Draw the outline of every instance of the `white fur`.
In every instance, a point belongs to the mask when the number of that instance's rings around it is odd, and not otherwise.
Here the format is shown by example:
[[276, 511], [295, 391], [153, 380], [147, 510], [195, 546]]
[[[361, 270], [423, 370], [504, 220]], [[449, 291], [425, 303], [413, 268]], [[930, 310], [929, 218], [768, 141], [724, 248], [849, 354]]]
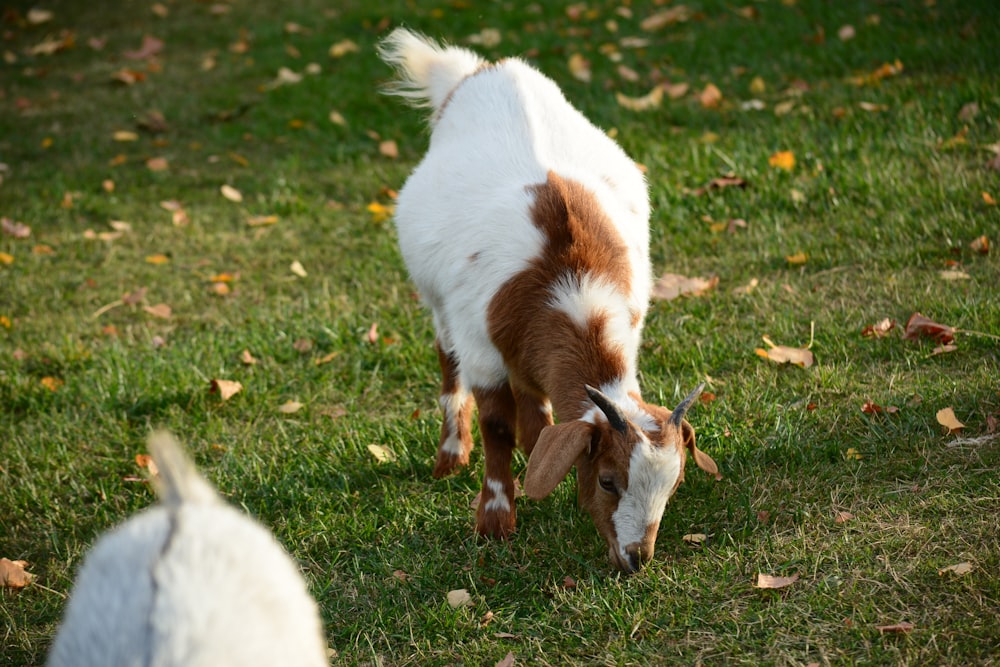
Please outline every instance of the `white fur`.
[[[591, 190], [627, 247], [632, 267], [631, 294], [623, 295], [626, 305], [615, 312], [645, 314], [652, 279], [648, 255], [648, 198], [643, 175], [624, 151], [569, 104], [555, 83], [516, 57], [487, 67], [464, 49], [444, 48], [400, 28], [383, 43], [382, 54], [402, 75], [401, 95], [434, 108], [434, 126], [427, 154], [400, 191], [395, 215], [400, 247], [414, 283], [433, 312], [438, 335], [446, 350], [458, 359], [461, 379], [469, 387], [496, 387], [507, 380], [508, 373], [500, 353], [493, 345], [488, 332], [487, 312], [494, 295], [507, 280], [524, 269], [538, 256], [546, 239], [531, 220], [532, 186], [544, 183], [550, 170]], [[594, 301], [596, 284], [584, 284], [575, 298], [566, 292], [556, 298], [565, 303]], [[622, 343], [633, 358], [638, 348], [638, 331], [632, 328]], [[616, 325], [609, 335], [621, 336], [621, 326]], [[445, 80], [453, 87], [442, 96]]]
[[510, 503], [506, 496], [502, 482], [497, 480], [488, 478], [486, 481], [487, 485], [492, 492], [493, 496], [484, 506], [484, 511], [498, 511], [496, 510], [509, 511], [511, 508]]
[[199, 476], [173, 440], [163, 435], [150, 441], [162, 480], [161, 503], [132, 518], [102, 538], [90, 552], [80, 570], [62, 624], [48, 658], [48, 667], [247, 667], [277, 665], [319, 667], [327, 665], [326, 646], [316, 604], [310, 596], [297, 567], [265, 528], [222, 502], [209, 485]]
[[659, 524], [671, 493], [681, 472], [681, 454], [676, 447], [654, 447], [644, 435], [633, 447], [629, 468], [628, 488], [622, 493], [617, 509], [612, 515], [617, 535], [620, 555], [626, 563], [630, 559], [624, 550], [628, 546], [642, 541], [649, 525]]

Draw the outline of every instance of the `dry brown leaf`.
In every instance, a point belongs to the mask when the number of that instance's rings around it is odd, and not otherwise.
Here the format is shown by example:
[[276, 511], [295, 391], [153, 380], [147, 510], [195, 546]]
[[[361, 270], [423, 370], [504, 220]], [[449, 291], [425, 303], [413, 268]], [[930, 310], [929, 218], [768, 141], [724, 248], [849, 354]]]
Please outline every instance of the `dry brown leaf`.
[[243, 390], [243, 385], [237, 381], [233, 381], [217, 379], [210, 380], [210, 393], [219, 393], [220, 397], [223, 401], [227, 401], [234, 395]]
[[54, 392], [60, 389], [64, 385], [64, 381], [62, 379], [50, 376], [45, 376], [40, 379], [40, 384], [50, 391]]
[[615, 97], [618, 104], [623, 108], [633, 111], [640, 112], [658, 108], [662, 102], [664, 91], [662, 86], [656, 86], [650, 92], [643, 96], [639, 97], [630, 97], [616, 91]]
[[31, 233], [30, 227], [21, 222], [16, 222], [8, 218], [4, 217], [0, 220], [0, 229], [2, 229], [3, 233], [17, 239], [24, 239], [29, 237]]
[[128, 59], [137, 60], [147, 60], [159, 54], [164, 45], [163, 41], [151, 35], [144, 35], [142, 44], [139, 49], [135, 50], [124, 51], [123, 56]]
[[169, 163], [167, 159], [163, 157], [151, 157], [146, 162], [146, 167], [151, 171], [157, 172], [160, 171], [166, 171], [169, 167]]
[[887, 111], [889, 109], [888, 105], [876, 103], [866, 101], [862, 101], [858, 103], [859, 108], [865, 111], [875, 113]]
[[687, 277], [670, 273], [665, 273], [655, 283], [652, 290], [652, 299], [672, 300], [682, 296], [699, 296], [716, 287], [719, 281], [719, 276], [714, 276], [708, 279], [697, 277]]
[[384, 156], [394, 159], [399, 158], [399, 152], [397, 143], [393, 140], [387, 140], [381, 142], [379, 145], [379, 152]]
[[223, 184], [220, 188], [220, 192], [227, 200], [238, 203], [243, 201], [243, 195], [239, 190], [227, 184]]
[[339, 355], [339, 351], [334, 351], [327, 354], [322, 357], [318, 358], [314, 362], [317, 367], [318, 366], [326, 364], [330, 362]]
[[934, 348], [933, 349], [930, 356], [935, 356], [952, 352], [956, 351], [958, 349], [957, 345], [951, 344], [944, 344], [946, 345], [941, 345]]
[[733, 174], [729, 174], [721, 177], [714, 178], [704, 186], [700, 187], [692, 192], [697, 196], [701, 196], [708, 192], [733, 187], [744, 189], [749, 185], [746, 180]]
[[329, 49], [329, 55], [333, 58], [340, 58], [347, 54], [359, 51], [358, 45], [350, 39], [346, 39], [332, 45]]
[[166, 264], [170, 262], [170, 258], [166, 255], [162, 254], [156, 254], [152, 255], [145, 256], [145, 261], [150, 264], [157, 265], [161, 265]]
[[687, 534], [682, 537], [682, 540], [687, 543], [694, 545], [700, 545], [707, 541], [708, 537], [706, 534], [699, 533], [697, 534]]
[[573, 53], [568, 60], [568, 67], [572, 76], [577, 79], [584, 82], [590, 82], [592, 78], [591, 64], [581, 53]]
[[247, 219], [247, 225], [253, 227], [258, 227], [276, 224], [279, 220], [278, 215], [263, 215], [261, 216], [253, 216]]
[[927, 337], [932, 339], [941, 344], [946, 344], [950, 343], [954, 340], [956, 329], [950, 326], [939, 324], [917, 312], [911, 315], [906, 324], [903, 337], [904, 340], [913, 340], [922, 337]]
[[370, 327], [366, 335], [365, 340], [369, 343], [373, 344], [378, 342], [377, 323], [373, 322]]
[[378, 463], [384, 463], [393, 462], [397, 460], [396, 454], [390, 448], [377, 444], [369, 444], [367, 447], [369, 451]]
[[842, 41], [848, 41], [852, 39], [856, 36], [856, 30], [851, 24], [847, 24], [838, 29], [838, 38]]
[[412, 579], [411, 575], [402, 570], [397, 569], [393, 571], [392, 576], [398, 581], [406, 583]]
[[640, 26], [642, 30], [649, 32], [657, 31], [667, 26], [682, 22], [686, 22], [691, 18], [692, 12], [686, 5], [678, 5], [668, 9], [652, 14], [641, 21]]
[[777, 589], [784, 588], [793, 584], [800, 578], [797, 573], [790, 576], [775, 576], [762, 573], [758, 573], [756, 582], [754, 584], [754, 588], [769, 589]]
[[950, 281], [967, 280], [971, 280], [971, 275], [963, 271], [951, 269], [939, 271], [939, 274], [942, 279]]
[[137, 133], [133, 131], [122, 130], [118, 131], [115, 131], [112, 136], [113, 140], [119, 142], [128, 142], [137, 141], [139, 137]]
[[447, 592], [447, 598], [448, 604], [454, 609], [470, 605], [472, 600], [470, 595], [467, 589], [458, 589]]
[[946, 572], [950, 572], [957, 576], [962, 576], [972, 571], [973, 567], [972, 563], [968, 562], [962, 562], [957, 564], [951, 565], [943, 568], [938, 571], [939, 576], [943, 576]]
[[154, 459], [149, 454], [137, 454], [135, 457], [135, 463], [141, 468], [146, 469], [151, 477], [156, 477], [158, 474], [158, 467]]
[[20, 560], [13, 561], [7, 558], [0, 558], [0, 587], [18, 590], [24, 588], [30, 584], [33, 578], [32, 574], [26, 571], [28, 565], [28, 561]]
[[706, 86], [698, 96], [701, 107], [708, 109], [713, 109], [719, 107], [722, 101], [723, 97], [721, 90], [712, 83], [708, 83]]
[[662, 88], [670, 99], [675, 100], [680, 98], [686, 95], [690, 89], [690, 84], [686, 82], [682, 82], [674, 84], [665, 83], [658, 86]]
[[908, 622], [899, 622], [901, 623], [874, 626], [881, 634], [903, 634], [911, 632], [915, 626]]
[[257, 364], [258, 360], [252, 355], [248, 349], [244, 349], [239, 355], [239, 359], [241, 363], [248, 366]]
[[880, 414], [885, 413], [890, 414], [894, 414], [898, 412], [899, 408], [895, 406], [882, 406], [866, 400], [861, 409], [864, 414]]
[[845, 511], [839, 511], [835, 516], [834, 520], [836, 524], [842, 524], [856, 517], [852, 513]]
[[308, 275], [302, 264], [297, 260], [292, 262], [289, 268], [292, 273], [304, 279]]
[[293, 414], [301, 410], [305, 406], [300, 402], [292, 400], [288, 400], [277, 408], [278, 412], [285, 414]]
[[766, 350], [758, 348], [755, 351], [758, 356], [780, 363], [791, 363], [799, 366], [805, 368], [812, 366], [815, 360], [813, 354], [809, 349], [799, 348], [793, 348], [781, 345], [777, 345], [767, 336], [763, 336], [762, 339], [770, 348]]
[[989, 254], [990, 245], [988, 237], [983, 235], [972, 241], [969, 245], [971, 249], [979, 254], [984, 255]]
[[562, 584], [562, 588], [566, 590], [576, 590], [577, 586], [576, 580], [569, 576], [565, 576]]
[[958, 420], [952, 407], [947, 407], [940, 410], [936, 413], [936, 418], [937, 422], [948, 429], [950, 434], [954, 433], [959, 430], [963, 429], [966, 426]]
[[162, 319], [169, 319], [172, 315], [172, 309], [168, 304], [162, 303], [151, 306], [144, 306], [143, 310], [153, 316]]
[[864, 337], [868, 337], [881, 338], [887, 336], [889, 332], [896, 326], [896, 321], [889, 318], [885, 318], [877, 323], [863, 328], [861, 334]]
[[998, 201], [989, 193], [984, 191], [981, 193], [983, 201], [986, 205], [991, 206], [996, 206]]
[[509, 651], [504, 658], [496, 663], [494, 667], [513, 667], [515, 663], [515, 657], [512, 651]]

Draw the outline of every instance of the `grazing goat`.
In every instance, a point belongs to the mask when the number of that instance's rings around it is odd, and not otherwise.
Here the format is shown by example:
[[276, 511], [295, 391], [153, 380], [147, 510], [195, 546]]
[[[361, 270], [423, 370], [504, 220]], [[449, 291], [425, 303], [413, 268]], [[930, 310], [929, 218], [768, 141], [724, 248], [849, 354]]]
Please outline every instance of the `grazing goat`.
[[300, 667], [324, 667], [329, 664], [317, 607], [294, 563], [265, 528], [224, 503], [194, 468], [172, 437], [158, 433], [149, 442], [159, 473], [159, 505], [139, 514], [102, 538], [87, 557], [80, 571], [47, 663], [49, 667], [232, 667], [284, 665]]
[[687, 448], [703, 470], [718, 476], [715, 461], [695, 447], [694, 431], [683, 416], [701, 390], [694, 391], [673, 412], [642, 401], [637, 376], [637, 353], [651, 286], [648, 240], [649, 203], [644, 176], [624, 151], [569, 104], [555, 83], [516, 57], [490, 64], [466, 49], [444, 46], [404, 29], [396, 29], [381, 43], [380, 56], [399, 73], [389, 92], [430, 110], [430, 149], [399, 192], [395, 218], [400, 247], [411, 277], [433, 315], [443, 382], [440, 403], [445, 413], [434, 473], [439, 478], [468, 463], [472, 442], [470, 424], [475, 403], [485, 452], [485, 475], [475, 528], [486, 536], [507, 537], [515, 528], [514, 482], [511, 470], [512, 452], [518, 441], [529, 456], [523, 489], [533, 499], [545, 498], [576, 465], [579, 500], [608, 544], [611, 561], [622, 571], [633, 572], [652, 557], [658, 527], [667, 501], [683, 478]]

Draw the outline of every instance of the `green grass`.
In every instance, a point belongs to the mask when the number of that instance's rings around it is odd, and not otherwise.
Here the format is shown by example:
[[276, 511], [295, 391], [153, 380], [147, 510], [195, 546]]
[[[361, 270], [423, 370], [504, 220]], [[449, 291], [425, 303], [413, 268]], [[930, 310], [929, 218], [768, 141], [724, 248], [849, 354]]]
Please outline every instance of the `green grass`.
[[[756, 20], [721, 1], [690, 2], [691, 20], [650, 34], [640, 20], [673, 4], [591, 2], [576, 21], [558, 3], [440, 2], [233, 2], [217, 17], [210, 3], [163, 0], [164, 18], [148, 3], [50, 2], [54, 20], [34, 27], [23, 20], [32, 3], [14, 2], [4, 17], [0, 79], [0, 215], [31, 226], [29, 240], [0, 235], [0, 313], [11, 325], [0, 327], [0, 556], [28, 560], [40, 586], [0, 591], [0, 664], [42, 665], [81, 559], [99, 534], [154, 501], [134, 462], [152, 428], [173, 429], [224, 496], [267, 524], [299, 562], [320, 605], [336, 664], [491, 665], [512, 651], [518, 664], [992, 664], [1000, 660], [1000, 442], [993, 431], [1000, 408], [998, 343], [987, 336], [959, 335], [957, 351], [932, 357], [933, 342], [861, 338], [863, 326], [916, 311], [961, 329], [1000, 335], [1000, 213], [981, 193], [1000, 198], [997, 172], [986, 167], [1000, 138], [999, 11], [992, 1], [754, 2]], [[487, 27], [501, 30], [501, 44], [480, 50], [490, 58], [523, 54], [565, 88], [565, 95], [647, 167], [653, 204], [652, 251], [656, 270], [721, 278], [708, 295], [652, 305], [640, 360], [645, 396], [670, 405], [707, 376], [717, 400], [698, 405], [689, 418], [726, 478], [716, 483], [693, 469], [664, 515], [654, 562], [633, 578], [614, 574], [590, 519], [576, 508], [572, 480], [543, 502], [520, 501], [518, 536], [508, 543], [476, 541], [469, 504], [479, 487], [480, 448], [470, 469], [442, 482], [430, 478], [438, 427], [432, 327], [408, 283], [390, 221], [376, 222], [366, 207], [400, 185], [427, 146], [421, 115], [376, 92], [390, 74], [373, 53], [378, 37], [400, 23], [459, 44]], [[613, 94], [644, 95], [659, 78], [691, 84], [692, 93], [644, 114], [620, 108]], [[818, 363], [810, 369], [778, 367], [755, 355], [763, 335], [793, 347], [810, 342]], [[624, 82], [600, 47], [628, 36], [648, 37], [647, 47], [619, 51], [641, 80]], [[158, 71], [123, 57], [145, 33], [164, 40]], [[731, 170], [750, 185], [697, 197], [691, 191]], [[46, 57], [29, 50], [64, 30], [73, 31], [73, 47]], [[321, 66], [298, 84], [266, 89], [282, 66], [301, 73], [311, 61]], [[757, 572], [800, 577], [779, 592], [752, 588]], [[239, 380], [245, 389], [225, 403], [207, 389], [212, 378]], [[903, 72], [860, 87], [850, 80], [899, 59]], [[694, 95], [712, 81], [725, 95], [720, 109], [703, 109]], [[593, 81], [574, 80], [566, 63], [578, 51], [591, 61]], [[934, 415], [950, 405], [967, 428], [947, 436]], [[109, 232], [111, 220], [127, 221], [132, 230], [111, 241], [86, 239], [85, 231]], [[159, 135], [135, 127], [152, 109], [162, 112], [169, 127]], [[790, 173], [768, 166], [770, 154], [792, 150], [798, 162]], [[470, 590], [473, 606], [452, 611], [445, 594], [456, 587]], [[192, 223], [175, 227], [163, 200], [181, 201]], [[147, 74], [133, 86], [111, 83], [112, 73], [127, 67]], [[225, 297], [211, 292], [211, 276], [239, 273]], [[143, 304], [102, 308], [145, 285]], [[379, 465], [367, 445], [389, 446], [398, 460]], [[347, 38], [360, 49], [334, 60], [327, 49]], [[733, 235], [710, 227], [733, 217], [749, 223]], [[894, 415], [865, 415], [865, 401], [900, 408]], [[974, 569], [960, 578], [938, 570], [967, 560]], [[909, 633], [881, 634], [875, 626], [912, 622]], [[398, 160], [378, 153], [383, 138], [399, 143]], [[159, 302], [173, 307], [166, 321], [142, 310]], [[244, 193], [239, 205], [221, 197], [223, 183]], [[968, 244], [983, 234], [993, 247], [980, 256]], [[681, 541], [688, 532], [710, 535], [700, 548]], [[259, 214], [279, 217], [273, 226], [247, 226]], [[305, 405], [291, 416], [277, 412], [290, 399]], [[119, 129], [138, 132], [135, 142], [112, 141]], [[169, 160], [165, 172], [145, 167], [151, 156]], [[850, 42], [836, 36], [845, 23], [857, 29]], [[767, 108], [743, 111], [740, 104], [756, 97]], [[939, 272], [951, 268], [969, 277], [949, 282]], [[238, 358], [246, 348], [260, 361], [247, 367]], [[809, 257], [802, 266], [784, 259], [800, 251]], [[378, 324], [378, 343], [365, 340], [372, 322]], [[972, 101], [979, 114], [958, 115]]]

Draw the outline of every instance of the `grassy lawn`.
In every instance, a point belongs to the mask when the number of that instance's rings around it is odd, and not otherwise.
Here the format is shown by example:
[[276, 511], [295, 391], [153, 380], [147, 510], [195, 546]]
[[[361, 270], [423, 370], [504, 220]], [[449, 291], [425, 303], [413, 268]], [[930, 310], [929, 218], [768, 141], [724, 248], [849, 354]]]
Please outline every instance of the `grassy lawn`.
[[[225, 1], [13, 1], [0, 18], [0, 216], [8, 220], [0, 236], [0, 557], [28, 560], [37, 584], [18, 592], [0, 588], [0, 665], [42, 665], [81, 559], [100, 533], [154, 501], [134, 459], [155, 427], [173, 429], [223, 495], [269, 526], [301, 566], [322, 610], [335, 665], [493, 665], [512, 652], [516, 664], [874, 664], [963, 665], [1000, 663], [1000, 342], [1000, 321], [1000, 9], [993, 0], [771, 0], [613, 3]], [[477, 49], [490, 58], [521, 54], [557, 81], [572, 101], [646, 167], [653, 204], [652, 247], [655, 271], [720, 279], [709, 292], [653, 304], [640, 362], [645, 397], [670, 406], [705, 379], [712, 394], [689, 414], [701, 447], [721, 465], [722, 482], [692, 471], [663, 516], [655, 560], [635, 577], [615, 574], [569, 479], [543, 502], [519, 501], [519, 531], [512, 542], [476, 541], [470, 504], [480, 485], [481, 448], [469, 470], [441, 482], [430, 478], [439, 426], [433, 330], [406, 277], [387, 210], [428, 143], [421, 114], [377, 93], [391, 73], [375, 56], [375, 42], [398, 24]], [[902, 329], [914, 311], [958, 330], [953, 350], [937, 353], [934, 339], [903, 340]], [[757, 355], [763, 337], [816, 354], [811, 368], [779, 365]], [[632, 111], [615, 94], [639, 98], [660, 84], [667, 93], [657, 108]], [[798, 579], [776, 591], [754, 587], [758, 573]], [[243, 390], [227, 400], [210, 391], [211, 380], [239, 381]], [[863, 337], [861, 331], [887, 317], [898, 323], [885, 337]], [[936, 415], [949, 406], [965, 428], [949, 434]], [[747, 186], [698, 190], [727, 173]], [[465, 588], [473, 602], [453, 610], [446, 593]], [[390, 449], [392, 460], [379, 461], [368, 446]], [[943, 570], [967, 562], [965, 575]]]

